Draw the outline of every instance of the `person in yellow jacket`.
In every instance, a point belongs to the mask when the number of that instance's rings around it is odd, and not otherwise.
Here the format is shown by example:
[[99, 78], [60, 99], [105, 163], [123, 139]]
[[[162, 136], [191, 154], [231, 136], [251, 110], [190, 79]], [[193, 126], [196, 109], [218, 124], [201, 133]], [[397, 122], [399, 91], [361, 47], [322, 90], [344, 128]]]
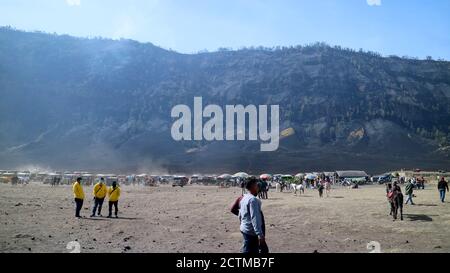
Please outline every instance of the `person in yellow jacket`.
[[83, 189], [81, 185], [82, 178], [80, 177], [78, 177], [73, 185], [73, 191], [76, 207], [75, 217], [80, 218], [81, 218], [80, 213], [81, 210], [83, 205], [85, 195]]
[[98, 216], [102, 216], [101, 213], [103, 203], [107, 193], [107, 186], [105, 185], [104, 178], [102, 177], [99, 182], [95, 185], [93, 189], [94, 201], [94, 205], [92, 213], [90, 217], [95, 217], [97, 209], [98, 207]]
[[112, 216], [112, 208], [114, 205], [115, 209], [115, 217], [118, 218], [118, 201], [120, 197], [120, 193], [121, 193], [120, 187], [117, 186], [117, 182], [115, 181], [114, 181], [108, 191], [109, 201], [109, 214], [108, 218], [111, 218]]

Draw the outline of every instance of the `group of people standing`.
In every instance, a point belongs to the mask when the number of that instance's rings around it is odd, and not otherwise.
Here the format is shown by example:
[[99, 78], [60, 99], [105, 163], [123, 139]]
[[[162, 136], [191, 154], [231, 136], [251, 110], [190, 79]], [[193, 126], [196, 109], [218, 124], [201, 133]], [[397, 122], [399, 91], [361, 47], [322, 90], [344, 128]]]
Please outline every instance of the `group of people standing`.
[[258, 183], [257, 182], [258, 188], [258, 197], [261, 199], [268, 199], [269, 184], [266, 179], [260, 179]]
[[[92, 213], [89, 217], [102, 216], [101, 212], [104, 201], [108, 195], [109, 213], [108, 218], [112, 218], [112, 209], [114, 206], [115, 212], [115, 217], [118, 218], [118, 202], [121, 194], [121, 190], [116, 181], [112, 182], [112, 184], [109, 188], [105, 183], [104, 178], [101, 178], [99, 182], [95, 184], [93, 188], [94, 204], [93, 208]], [[75, 201], [75, 217], [82, 218], [80, 214], [84, 202], [85, 196], [84, 191], [82, 185], [82, 178], [78, 177], [72, 187]]]
[[324, 179], [321, 179], [317, 181], [316, 185], [319, 192], [319, 197], [322, 198], [323, 198], [323, 193], [325, 189], [326, 193], [326, 196], [329, 197], [331, 192], [331, 182], [329, 177], [325, 177]]

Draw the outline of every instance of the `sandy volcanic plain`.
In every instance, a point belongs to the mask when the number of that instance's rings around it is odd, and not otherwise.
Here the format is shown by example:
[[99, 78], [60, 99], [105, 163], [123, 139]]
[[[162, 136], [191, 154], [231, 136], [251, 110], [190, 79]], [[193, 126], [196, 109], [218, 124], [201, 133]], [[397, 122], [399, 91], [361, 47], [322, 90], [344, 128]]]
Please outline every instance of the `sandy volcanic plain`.
[[[74, 205], [70, 186], [52, 186], [36, 183], [25, 186], [0, 184], [0, 252], [71, 252], [66, 247], [70, 241], [79, 241], [82, 252], [231, 252], [238, 252], [242, 244], [238, 218], [229, 212], [230, 205], [240, 194], [240, 188], [219, 188], [215, 186], [187, 186], [183, 188], [167, 186], [152, 187], [136, 186], [122, 186], [122, 199], [119, 203], [120, 219], [89, 218], [93, 201], [90, 187], [83, 187], [87, 196], [82, 214], [84, 219], [74, 219]], [[263, 201], [267, 230], [267, 241], [272, 252], [369, 252], [367, 244], [372, 241], [380, 242], [381, 252], [450, 252], [450, 203], [440, 204], [438, 192], [435, 185], [429, 185], [426, 190], [416, 191], [415, 206], [405, 205], [405, 221], [393, 221], [389, 215], [384, 186], [364, 186], [357, 190], [334, 186], [331, 197], [320, 199], [316, 190], [307, 190], [304, 196], [296, 196], [292, 193], [276, 193], [274, 189], [269, 192], [269, 200]], [[107, 207], [103, 207], [103, 216], [107, 215]]]

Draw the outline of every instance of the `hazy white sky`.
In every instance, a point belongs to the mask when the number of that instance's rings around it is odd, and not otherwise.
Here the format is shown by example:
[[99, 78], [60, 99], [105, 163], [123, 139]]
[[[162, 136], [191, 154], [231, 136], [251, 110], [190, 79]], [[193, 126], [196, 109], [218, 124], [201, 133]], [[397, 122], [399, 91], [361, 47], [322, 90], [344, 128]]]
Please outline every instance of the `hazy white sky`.
[[0, 25], [10, 25], [18, 29], [35, 30], [80, 36], [100, 36], [114, 38], [129, 38], [145, 42], [150, 42], [163, 47], [186, 53], [196, 52], [204, 49], [215, 50], [220, 47], [225, 47], [293, 45], [323, 41], [330, 44], [376, 51], [386, 55], [392, 54], [423, 57], [430, 55], [436, 58], [450, 59], [450, 0], [444, 0], [241, 0], [0, 0]]

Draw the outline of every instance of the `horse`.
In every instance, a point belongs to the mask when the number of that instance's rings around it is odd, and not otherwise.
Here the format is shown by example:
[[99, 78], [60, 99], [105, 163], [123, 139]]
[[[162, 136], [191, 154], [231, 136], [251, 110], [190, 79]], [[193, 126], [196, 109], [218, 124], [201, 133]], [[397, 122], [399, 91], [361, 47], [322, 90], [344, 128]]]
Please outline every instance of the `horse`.
[[297, 194], [297, 190], [300, 194], [300, 195], [305, 193], [305, 189], [303, 185], [304, 184], [297, 184], [299, 185], [293, 184], [291, 184], [291, 188], [296, 196]]
[[279, 192], [284, 192], [282, 191], [290, 188], [289, 184], [285, 183], [287, 182], [282, 181], [280, 182], [276, 182], [276, 191]]
[[276, 192], [282, 192], [282, 187], [280, 183], [278, 181], [275, 185], [276, 189]]
[[388, 201], [390, 204], [390, 213], [393, 217], [394, 221], [397, 220], [398, 214], [399, 211], [400, 213], [400, 218], [402, 222], [403, 220], [403, 203], [404, 197], [401, 191], [396, 189], [394, 189], [388, 192]]

